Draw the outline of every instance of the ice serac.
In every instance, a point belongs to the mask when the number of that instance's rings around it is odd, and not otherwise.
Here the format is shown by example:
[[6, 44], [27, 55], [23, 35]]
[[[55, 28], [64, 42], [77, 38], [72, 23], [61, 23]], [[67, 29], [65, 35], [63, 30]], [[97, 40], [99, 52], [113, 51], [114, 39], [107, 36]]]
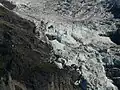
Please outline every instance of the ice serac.
[[[112, 84], [114, 83], [106, 76], [106, 73], [104, 65], [113, 65], [113, 58], [111, 53], [112, 51], [111, 47], [116, 47], [116, 44], [112, 42], [110, 38], [105, 34], [108, 32], [112, 32], [117, 30], [117, 28], [115, 24], [113, 19], [113, 15], [109, 12], [107, 12], [105, 7], [104, 6], [105, 0], [9, 0], [17, 6], [12, 10], [22, 17], [27, 19], [30, 20], [36, 24], [36, 28], [35, 33], [36, 33], [36, 37], [45, 42], [52, 45], [54, 51], [54, 55], [51, 58], [50, 62], [54, 62], [60, 69], [65, 69], [69, 67], [70, 68], [74, 67], [75, 71], [79, 74], [79, 78], [75, 79], [73, 83], [74, 83], [75, 86], [80, 86], [82, 82], [82, 77], [87, 83], [87, 90], [118, 90], [116, 86]], [[52, 90], [56, 90], [54, 89], [49, 89]], [[70, 89], [73, 90], [75, 89]]]

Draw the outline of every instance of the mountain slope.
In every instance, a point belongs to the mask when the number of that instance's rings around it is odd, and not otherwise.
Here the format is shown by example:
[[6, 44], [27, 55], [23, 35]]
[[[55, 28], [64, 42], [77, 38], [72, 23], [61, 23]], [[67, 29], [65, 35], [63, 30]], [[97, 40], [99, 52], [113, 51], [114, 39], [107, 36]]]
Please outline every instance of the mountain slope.
[[[12, 60], [11, 65], [11, 75], [14, 79], [19, 81], [19, 82], [23, 81], [28, 90], [30, 89], [35, 90], [87, 90], [103, 90], [118, 90], [114, 84], [119, 85], [114, 78], [118, 78], [120, 76], [114, 77], [114, 71], [112, 75], [110, 70], [114, 70], [117, 62], [119, 62], [119, 54], [116, 52], [119, 52], [119, 46], [115, 45], [117, 41], [119, 44], [119, 39], [115, 42], [116, 36], [116, 31], [120, 29], [116, 24], [120, 22], [114, 19], [114, 14], [111, 14], [112, 11], [106, 10], [110, 8], [105, 6], [108, 4], [112, 5], [104, 0], [43, 0], [9, 0], [17, 6], [11, 11], [13, 11], [23, 18], [27, 18], [27, 21], [22, 20], [17, 17], [18, 19], [14, 18], [17, 16], [10, 15], [13, 19], [10, 23], [14, 22], [14, 26], [17, 27], [23, 28], [23, 30], [19, 30], [19, 28], [15, 28], [16, 29], [12, 31], [20, 34], [15, 35], [13, 33], [13, 39], [14, 43], [18, 43], [18, 44], [13, 55], [15, 55], [16, 61]], [[16, 58], [16, 51], [18, 52], [18, 56], [23, 59]], [[113, 82], [109, 79], [112, 79], [116, 82]], [[31, 22], [35, 22], [34, 26]], [[21, 43], [23, 44], [21, 47]], [[117, 66], [117, 70], [119, 69]]]
[[64, 90], [62, 89], [69, 90], [81, 90], [79, 86], [74, 86], [74, 84], [73, 84], [76, 79], [78, 79], [79, 75], [77, 72], [75, 72], [74, 68], [67, 67], [63, 70], [61, 70], [52, 62], [50, 62], [52, 54], [52, 47], [46, 43], [43, 42], [36, 37], [35, 38], [34, 30], [35, 32], [35, 27], [34, 23], [20, 17], [13, 12], [9, 10], [2, 6], [0, 6], [0, 53], [0, 78], [1, 76], [0, 85], [0, 90], [26, 90], [26, 89], [29, 90], [60, 90], [58, 89]]

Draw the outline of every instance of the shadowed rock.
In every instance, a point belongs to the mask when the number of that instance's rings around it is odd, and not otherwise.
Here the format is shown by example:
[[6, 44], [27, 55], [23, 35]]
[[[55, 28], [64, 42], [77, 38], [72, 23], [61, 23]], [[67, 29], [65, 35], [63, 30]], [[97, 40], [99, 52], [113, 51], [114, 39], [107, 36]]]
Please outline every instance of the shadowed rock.
[[53, 63], [48, 62], [50, 61], [52, 47], [46, 43], [45, 43], [41, 41], [36, 38], [33, 32], [36, 29], [35, 24], [27, 20], [20, 17], [14, 13], [8, 10], [1, 6], [0, 7], [0, 77], [1, 77], [5, 78], [1, 81], [4, 82], [7, 87], [9, 83], [8, 73], [10, 73], [12, 79], [16, 81], [16, 82], [21, 84], [20, 85], [14, 87], [19, 90], [19, 89], [22, 84], [26, 85], [27, 89], [30, 90], [81, 90], [80, 87], [81, 86], [75, 86], [74, 83], [78, 78], [76, 77], [79, 77], [79, 74], [74, 75], [74, 72], [76, 71], [70, 71], [69, 69], [61, 70]]

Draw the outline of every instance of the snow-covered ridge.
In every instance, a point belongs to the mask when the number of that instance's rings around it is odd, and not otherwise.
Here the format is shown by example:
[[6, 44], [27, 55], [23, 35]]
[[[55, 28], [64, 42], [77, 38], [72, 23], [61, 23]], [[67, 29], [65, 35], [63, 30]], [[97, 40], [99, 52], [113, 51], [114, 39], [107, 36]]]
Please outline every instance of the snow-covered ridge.
[[[63, 68], [64, 64], [68, 66], [75, 65], [78, 67], [77, 70], [81, 75], [82, 72], [82, 74], [89, 84], [89, 86], [88, 90], [117, 90], [117, 88], [113, 85], [111, 80], [110, 80], [106, 77], [105, 72], [103, 65], [102, 58], [103, 58], [100, 54], [95, 47], [99, 47], [98, 48], [105, 46], [103, 47], [108, 48], [112, 45], [114, 45], [108, 37], [102, 37], [98, 35], [101, 33], [103, 33], [107, 31], [107, 25], [97, 27], [97, 29], [99, 30], [91, 29], [77, 21], [77, 22], [72, 23], [74, 19], [72, 19], [68, 16], [68, 17], [57, 14], [56, 13], [54, 10], [50, 9], [49, 8], [49, 4], [51, 7], [53, 3], [53, 5], [58, 1], [56, 0], [8, 0], [10, 1], [17, 5], [17, 6], [14, 10], [14, 12], [18, 13], [20, 16], [30, 20], [36, 23], [37, 28], [37, 32], [38, 30], [40, 34], [39, 39], [41, 39], [46, 42], [50, 43], [53, 47], [55, 54], [59, 56], [58, 61], [54, 61], [57, 66], [61, 69]], [[48, 36], [46, 35], [53, 36], [56, 38], [53, 40], [49, 40]], [[45, 22], [44, 23], [41, 30], [41, 21]], [[79, 67], [82, 67], [80, 71]], [[63, 60], [64, 62], [64, 63], [62, 62]], [[97, 26], [97, 22], [96, 25]]]

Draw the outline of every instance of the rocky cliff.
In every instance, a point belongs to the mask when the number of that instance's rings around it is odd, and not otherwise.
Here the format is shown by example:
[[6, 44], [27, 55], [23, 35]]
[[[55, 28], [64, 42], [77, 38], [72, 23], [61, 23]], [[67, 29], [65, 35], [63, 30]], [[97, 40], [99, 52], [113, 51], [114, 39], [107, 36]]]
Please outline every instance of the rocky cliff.
[[120, 36], [119, 28], [120, 30], [119, 11], [119, 0], [111, 1], [113, 0], [43, 0], [0, 0], [1, 5], [0, 8], [0, 64], [1, 90], [120, 90], [119, 84], [120, 80], [119, 78], [120, 68], [119, 62], [120, 54], [119, 56], [120, 50], [119, 48], [120, 42], [119, 38]]
[[81, 89], [75, 86], [73, 82], [80, 76], [77, 72], [75, 72], [74, 68], [66, 67], [66, 69], [62, 70], [61, 70], [52, 62], [50, 62], [52, 55], [52, 46], [38, 39], [35, 35], [35, 31], [36, 27], [35, 24], [30, 21], [27, 20], [20, 17], [13, 12], [8, 9], [8, 8], [1, 6], [0, 7], [0, 75], [1, 79], [0, 90], [81, 90]]

